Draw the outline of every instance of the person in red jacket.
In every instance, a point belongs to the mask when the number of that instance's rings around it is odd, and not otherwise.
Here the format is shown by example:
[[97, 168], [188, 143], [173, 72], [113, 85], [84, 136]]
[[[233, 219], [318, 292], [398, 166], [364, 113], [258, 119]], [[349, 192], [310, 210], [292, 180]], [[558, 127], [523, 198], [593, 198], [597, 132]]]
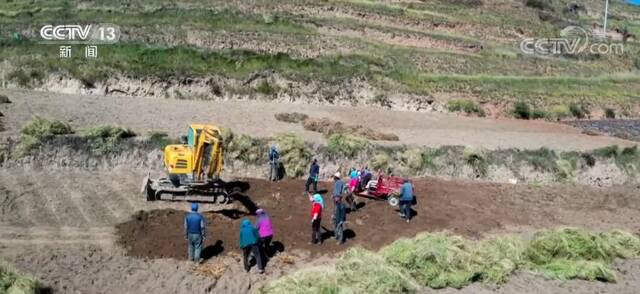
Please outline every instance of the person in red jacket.
[[321, 244], [322, 240], [320, 231], [321, 225], [322, 211], [324, 207], [323, 197], [319, 194], [315, 194], [310, 199], [312, 202], [311, 218], [312, 228], [312, 237], [311, 244]]

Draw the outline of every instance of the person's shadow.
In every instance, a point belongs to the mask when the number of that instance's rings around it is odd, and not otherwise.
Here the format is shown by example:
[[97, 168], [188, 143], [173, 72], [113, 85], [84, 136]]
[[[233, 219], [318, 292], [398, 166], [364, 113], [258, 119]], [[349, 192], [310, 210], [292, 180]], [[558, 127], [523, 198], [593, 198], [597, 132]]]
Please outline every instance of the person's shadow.
[[217, 240], [215, 244], [211, 245], [205, 247], [201, 253], [201, 257], [205, 260], [207, 260], [213, 257], [218, 256], [224, 251], [223, 241], [221, 240]]

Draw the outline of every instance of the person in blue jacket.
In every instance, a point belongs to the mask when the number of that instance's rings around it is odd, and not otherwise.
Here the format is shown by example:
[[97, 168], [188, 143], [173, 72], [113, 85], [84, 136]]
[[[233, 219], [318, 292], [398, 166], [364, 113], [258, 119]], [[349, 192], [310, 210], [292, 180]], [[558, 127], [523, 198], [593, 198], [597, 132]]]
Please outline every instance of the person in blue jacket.
[[272, 181], [277, 181], [280, 179], [279, 170], [279, 161], [280, 155], [278, 150], [276, 146], [272, 145], [269, 152], [269, 163], [270, 161], [269, 180]]
[[413, 187], [411, 183], [408, 178], [405, 178], [402, 187], [401, 185], [400, 206], [400, 216], [406, 219], [406, 222], [409, 223], [412, 215], [411, 210], [411, 206], [414, 198], [413, 191]]
[[249, 273], [250, 267], [250, 257], [252, 253], [256, 261], [259, 269], [259, 273], [264, 273], [264, 264], [262, 259], [261, 252], [259, 246], [259, 241], [260, 239], [258, 231], [247, 218], [244, 218], [241, 223], [240, 236], [240, 247], [243, 251], [243, 262], [245, 271]]
[[205, 219], [198, 211], [198, 203], [191, 203], [191, 211], [186, 215], [184, 223], [185, 231], [186, 236], [185, 237], [188, 242], [188, 257], [190, 261], [197, 262], [202, 262], [200, 257], [206, 235]]

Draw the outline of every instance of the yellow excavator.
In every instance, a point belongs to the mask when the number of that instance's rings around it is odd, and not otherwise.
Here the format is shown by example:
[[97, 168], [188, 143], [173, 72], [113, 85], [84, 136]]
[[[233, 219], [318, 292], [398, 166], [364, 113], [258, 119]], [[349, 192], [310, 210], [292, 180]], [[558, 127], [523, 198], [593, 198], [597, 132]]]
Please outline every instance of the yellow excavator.
[[228, 187], [220, 178], [223, 166], [223, 141], [220, 129], [214, 125], [196, 124], [190, 124], [186, 138], [183, 136], [181, 144], [167, 145], [164, 149], [164, 166], [168, 175], [168, 178], [151, 179], [149, 175], [143, 181], [142, 193], [146, 194], [147, 201], [163, 200], [176, 201], [189, 201], [226, 203], [230, 201]]

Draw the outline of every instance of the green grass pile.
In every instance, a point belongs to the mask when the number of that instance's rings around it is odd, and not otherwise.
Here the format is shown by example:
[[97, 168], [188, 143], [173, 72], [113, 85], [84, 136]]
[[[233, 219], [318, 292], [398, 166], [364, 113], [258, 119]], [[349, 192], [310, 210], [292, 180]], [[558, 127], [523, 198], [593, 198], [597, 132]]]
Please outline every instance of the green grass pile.
[[290, 133], [284, 133], [276, 136], [272, 143], [278, 146], [281, 155], [280, 160], [284, 165], [287, 175], [291, 177], [298, 177], [304, 175], [311, 163], [312, 155], [311, 150], [303, 140], [294, 134]]
[[364, 138], [358, 135], [347, 134], [341, 133], [337, 133], [329, 136], [327, 140], [327, 148], [328, 152], [332, 155], [339, 156], [343, 156], [349, 158], [353, 158], [370, 145], [368, 141]]
[[9, 266], [1, 262], [0, 263], [0, 293], [15, 294], [31, 294], [40, 293], [41, 286], [39, 282], [33, 278], [21, 275], [12, 270]]
[[525, 252], [526, 258], [531, 264], [532, 268], [546, 276], [559, 279], [574, 279], [599, 280], [611, 282], [616, 282], [616, 275], [610, 267], [612, 260], [617, 257], [626, 258], [639, 256], [640, 252], [640, 238], [629, 233], [618, 231], [603, 233], [593, 233], [578, 229], [566, 228], [547, 231], [536, 234], [529, 244]]
[[19, 143], [16, 154], [19, 157], [30, 154], [43, 143], [43, 141], [59, 135], [73, 134], [73, 131], [70, 125], [61, 121], [55, 120], [50, 120], [39, 117], [35, 117], [34, 119], [22, 128], [20, 132]]
[[344, 292], [353, 293], [368, 293], [375, 294], [398, 293], [416, 293], [420, 287], [402, 268], [393, 266], [378, 254], [361, 248], [352, 248], [346, 252], [344, 256], [339, 260], [336, 266], [338, 274], [338, 284]]
[[136, 136], [134, 132], [126, 128], [124, 128], [117, 126], [105, 125], [92, 128], [85, 131], [85, 136], [88, 140], [89, 147], [93, 153], [100, 155], [104, 155], [119, 152], [121, 147], [121, 143], [123, 139], [130, 138]]
[[305, 269], [277, 280], [267, 285], [260, 290], [261, 293], [281, 293], [300, 294], [307, 293], [330, 294], [339, 293], [336, 270], [332, 267], [315, 267], [313, 268]]
[[[445, 232], [433, 233], [422, 233], [411, 239], [400, 239], [383, 248], [377, 253], [360, 248], [351, 248], [336, 263], [336, 267], [310, 276], [303, 272], [283, 278], [271, 283], [262, 289], [263, 293], [320, 293], [320, 289], [325, 289], [325, 293], [412, 293], [422, 291], [422, 287], [441, 288], [447, 287], [460, 288], [479, 281], [496, 284], [506, 283], [512, 274], [520, 270], [532, 271], [553, 279], [580, 279], [616, 282], [616, 275], [610, 264], [616, 258], [630, 258], [640, 256], [640, 238], [633, 234], [621, 231], [595, 233], [573, 228], [565, 228], [538, 232], [531, 240], [509, 235], [497, 235], [481, 240], [471, 240]], [[305, 288], [315, 287], [313, 291]]]

